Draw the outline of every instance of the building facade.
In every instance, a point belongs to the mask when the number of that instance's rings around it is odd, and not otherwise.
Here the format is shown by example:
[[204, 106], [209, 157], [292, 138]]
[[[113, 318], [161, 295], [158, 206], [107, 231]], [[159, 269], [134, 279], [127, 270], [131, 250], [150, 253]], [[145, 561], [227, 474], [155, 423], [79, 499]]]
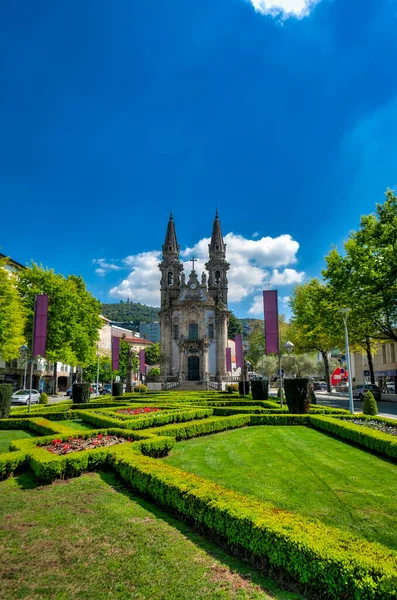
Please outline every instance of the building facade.
[[226, 363], [226, 352], [229, 313], [227, 307], [228, 282], [226, 277], [230, 266], [226, 259], [226, 245], [223, 239], [217, 212], [213, 225], [211, 241], [209, 245], [209, 259], [205, 266], [207, 272], [202, 272], [200, 279], [193, 266], [187, 280], [185, 275], [183, 265], [179, 258], [180, 248], [177, 242], [175, 227], [172, 214], [168, 223], [164, 244], [162, 248], [162, 261], [159, 265], [161, 276], [160, 342], [161, 346], [160, 366], [162, 375], [168, 377], [177, 377], [179, 381], [202, 381], [208, 379], [219, 382], [227, 380]]
[[139, 333], [141, 337], [146, 339], [157, 344], [160, 340], [160, 322], [144, 322], [140, 323]]
[[[397, 393], [397, 344], [391, 340], [387, 342], [381, 343], [377, 351], [373, 357], [373, 364], [375, 379], [375, 383], [379, 386], [383, 393]], [[367, 356], [363, 354], [352, 353], [352, 369], [356, 384], [366, 383], [370, 383], [370, 374]]]

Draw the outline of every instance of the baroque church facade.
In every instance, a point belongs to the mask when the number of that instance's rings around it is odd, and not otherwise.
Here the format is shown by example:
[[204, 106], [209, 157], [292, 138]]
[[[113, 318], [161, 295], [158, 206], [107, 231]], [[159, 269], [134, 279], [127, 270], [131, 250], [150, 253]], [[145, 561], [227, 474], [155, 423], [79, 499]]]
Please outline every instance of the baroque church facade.
[[199, 277], [194, 268], [195, 259], [192, 259], [193, 267], [187, 279], [183, 265], [179, 258], [180, 249], [177, 239], [174, 220], [171, 213], [162, 250], [162, 260], [159, 266], [161, 273], [161, 305], [160, 314], [161, 376], [176, 378], [180, 381], [203, 381], [207, 379], [220, 382], [227, 377], [226, 366], [226, 351], [228, 336], [228, 326], [229, 314], [227, 306], [228, 283], [227, 272], [230, 266], [226, 259], [226, 245], [223, 239], [220, 222], [216, 211], [209, 248], [209, 259], [205, 266], [206, 271]]

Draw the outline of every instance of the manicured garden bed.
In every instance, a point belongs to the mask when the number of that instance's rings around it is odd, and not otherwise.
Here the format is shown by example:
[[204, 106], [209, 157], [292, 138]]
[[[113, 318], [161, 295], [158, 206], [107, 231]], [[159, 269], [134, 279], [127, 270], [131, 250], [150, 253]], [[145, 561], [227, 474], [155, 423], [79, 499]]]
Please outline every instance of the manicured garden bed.
[[87, 475], [51, 486], [42, 487], [30, 472], [0, 483], [0, 536], [2, 548], [2, 560], [0, 564], [1, 598], [39, 600], [54, 598], [76, 600], [127, 598], [166, 600], [226, 600], [230, 599], [281, 600], [302, 599], [300, 595], [280, 590], [272, 580], [257, 571], [248, 564], [231, 557], [180, 522], [172, 519], [153, 505], [132, 495], [112, 473], [102, 473]]
[[21, 439], [29, 438], [37, 435], [24, 430], [0, 430], [0, 453], [8, 452], [10, 442], [14, 440]]
[[53, 454], [61, 456], [75, 452], [80, 452], [84, 450], [88, 450], [103, 447], [108, 447], [120, 444], [129, 441], [125, 438], [117, 435], [107, 435], [99, 434], [92, 437], [82, 438], [69, 438], [65, 440], [58, 439], [54, 439], [48, 444], [39, 447], [48, 451]]
[[385, 422], [378, 420], [371, 420], [373, 419], [364, 420], [359, 418], [349, 419], [349, 422], [354, 424], [359, 425], [366, 427], [392, 435], [397, 436], [397, 425], [391, 425]]
[[383, 459], [370, 454], [343, 442], [306, 427], [265, 426], [240, 429], [215, 434], [211, 436], [179, 442], [164, 461], [168, 463], [242, 493], [271, 503], [280, 508], [312, 518], [317, 518], [323, 522], [351, 532], [370, 541], [376, 541], [397, 550], [397, 511], [394, 495], [391, 491], [397, 489], [397, 466]]

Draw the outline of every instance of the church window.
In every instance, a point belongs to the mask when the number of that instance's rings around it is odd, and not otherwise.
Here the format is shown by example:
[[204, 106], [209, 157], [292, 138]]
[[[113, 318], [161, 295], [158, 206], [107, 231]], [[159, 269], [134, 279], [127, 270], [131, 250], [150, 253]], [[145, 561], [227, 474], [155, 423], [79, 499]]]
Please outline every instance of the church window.
[[208, 327], [208, 338], [210, 339], [214, 339], [214, 326], [213, 324], [209, 324]]
[[221, 276], [220, 271], [216, 271], [215, 274], [215, 284], [220, 284]]
[[173, 274], [174, 273], [170, 272], [168, 274], [168, 285], [172, 285], [173, 283]]
[[189, 340], [197, 340], [198, 338], [198, 324], [196, 323], [190, 323], [189, 326]]
[[179, 339], [179, 326], [180, 325], [176, 324], [174, 326], [174, 339]]

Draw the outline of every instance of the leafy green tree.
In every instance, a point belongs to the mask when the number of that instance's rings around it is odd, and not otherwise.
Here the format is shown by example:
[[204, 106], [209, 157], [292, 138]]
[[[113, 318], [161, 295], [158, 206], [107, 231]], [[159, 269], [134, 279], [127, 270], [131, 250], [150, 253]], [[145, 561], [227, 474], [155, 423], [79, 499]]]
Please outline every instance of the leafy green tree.
[[341, 256], [334, 248], [326, 258], [327, 266], [323, 274], [336, 302], [341, 306], [351, 307], [351, 312], [349, 316], [349, 336], [353, 349], [366, 352], [371, 378], [371, 383], [375, 381], [372, 357], [378, 346], [380, 340], [390, 339], [397, 342], [397, 246], [397, 199], [392, 190], [387, 190], [384, 204], [376, 204], [376, 213], [361, 217], [360, 229], [351, 233], [348, 240], [344, 245], [345, 255]]
[[249, 332], [247, 337], [248, 345], [248, 350], [246, 356], [247, 359], [251, 364], [253, 372], [257, 370], [265, 353], [265, 345], [264, 332], [263, 321], [257, 321], [253, 326]]
[[0, 259], [0, 354], [4, 361], [8, 361], [19, 357], [20, 353], [19, 349], [21, 345], [25, 343], [25, 333], [26, 316], [25, 311], [20, 299], [16, 286], [16, 280], [12, 274], [6, 269], [7, 259]]
[[306, 377], [314, 375], [316, 371], [317, 366], [317, 362], [315, 358], [312, 354], [305, 353], [300, 355], [296, 354], [292, 354], [287, 356], [284, 355], [282, 358], [282, 367], [285, 372], [286, 376], [291, 377]]
[[324, 368], [328, 390], [330, 393], [330, 369], [328, 353], [337, 346], [340, 341], [340, 336], [335, 326], [335, 322], [340, 322], [341, 318], [336, 308], [333, 304], [329, 289], [317, 279], [313, 279], [309, 282], [295, 287], [291, 300], [291, 306], [293, 313], [289, 335], [291, 340], [295, 345], [295, 352], [305, 352], [316, 351], [321, 354], [324, 364]]
[[20, 272], [17, 282], [17, 287], [27, 314], [25, 333], [31, 332], [34, 312], [34, 302], [36, 294], [49, 294], [49, 305], [47, 335], [47, 358], [52, 361], [59, 361], [73, 365], [80, 365], [84, 366], [95, 362], [95, 349], [102, 323], [99, 317], [100, 304], [86, 289], [83, 279], [79, 276], [71, 275], [65, 277], [32, 262], [32, 266]]
[[152, 365], [157, 364], [160, 362], [160, 343], [156, 343], [149, 346], [145, 349], [145, 361], [148, 365]]
[[241, 321], [232, 313], [234, 312], [230, 312], [229, 317], [228, 335], [229, 339], [235, 340], [234, 339], [236, 334], [242, 334], [243, 330], [243, 327]]

